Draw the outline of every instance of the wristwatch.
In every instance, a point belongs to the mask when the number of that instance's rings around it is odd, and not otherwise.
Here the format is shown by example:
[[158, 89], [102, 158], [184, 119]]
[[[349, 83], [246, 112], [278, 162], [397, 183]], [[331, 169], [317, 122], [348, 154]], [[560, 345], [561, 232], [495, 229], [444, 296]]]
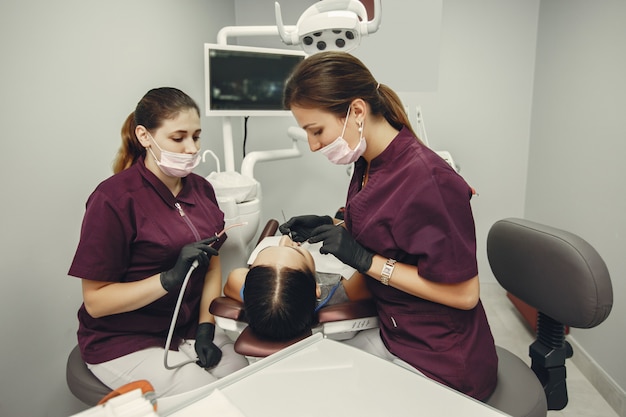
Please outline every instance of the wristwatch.
[[380, 282], [385, 285], [389, 285], [389, 281], [395, 267], [396, 260], [390, 258], [386, 262], [381, 272], [381, 277]]

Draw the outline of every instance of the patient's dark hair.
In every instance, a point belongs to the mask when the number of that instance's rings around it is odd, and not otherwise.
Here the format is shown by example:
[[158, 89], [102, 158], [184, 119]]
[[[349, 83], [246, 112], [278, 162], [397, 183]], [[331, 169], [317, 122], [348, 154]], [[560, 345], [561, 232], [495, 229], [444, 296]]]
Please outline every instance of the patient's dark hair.
[[262, 338], [275, 341], [285, 341], [293, 339], [302, 334], [311, 327], [314, 319], [314, 310], [316, 306], [316, 282], [314, 273], [308, 269], [298, 270], [286, 267], [278, 268], [260, 265], [251, 268], [247, 274], [244, 289], [244, 306], [249, 326], [256, 335]]

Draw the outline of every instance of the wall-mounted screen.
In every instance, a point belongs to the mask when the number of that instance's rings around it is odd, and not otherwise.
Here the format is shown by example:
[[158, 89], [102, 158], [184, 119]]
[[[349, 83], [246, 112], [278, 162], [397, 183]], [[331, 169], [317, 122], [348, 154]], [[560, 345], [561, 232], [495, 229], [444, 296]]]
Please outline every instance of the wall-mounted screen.
[[284, 83], [295, 66], [306, 57], [303, 51], [293, 50], [217, 44], [205, 44], [205, 84], [206, 116], [267, 116], [290, 115], [289, 111], [284, 109], [282, 102]]

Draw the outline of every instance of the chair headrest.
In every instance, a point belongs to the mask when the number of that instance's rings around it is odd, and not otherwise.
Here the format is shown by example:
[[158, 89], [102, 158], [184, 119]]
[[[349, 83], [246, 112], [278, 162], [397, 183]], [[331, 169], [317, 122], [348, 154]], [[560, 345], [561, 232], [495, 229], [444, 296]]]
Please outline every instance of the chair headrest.
[[238, 321], [247, 322], [243, 305], [243, 303], [237, 300], [225, 296], [221, 296], [215, 298], [211, 303], [209, 307], [209, 312], [213, 315], [230, 319]]
[[595, 249], [580, 237], [565, 231], [523, 219], [508, 218], [498, 221], [491, 227], [487, 239], [487, 255], [494, 276], [506, 290], [534, 308], [565, 325], [578, 328], [589, 328], [597, 326], [604, 321], [611, 311], [613, 300], [612, 286], [608, 270], [603, 260]]
[[351, 320], [368, 317], [377, 317], [377, 313], [376, 306], [373, 300], [369, 299], [368, 300], [352, 301], [325, 306], [318, 311], [318, 322], [321, 324], [346, 320]]
[[288, 341], [271, 341], [260, 338], [254, 333], [250, 327], [246, 327], [239, 336], [235, 342], [234, 349], [239, 354], [252, 357], [264, 358], [285, 348], [303, 339], [312, 335], [312, 331], [310, 329], [298, 336]]

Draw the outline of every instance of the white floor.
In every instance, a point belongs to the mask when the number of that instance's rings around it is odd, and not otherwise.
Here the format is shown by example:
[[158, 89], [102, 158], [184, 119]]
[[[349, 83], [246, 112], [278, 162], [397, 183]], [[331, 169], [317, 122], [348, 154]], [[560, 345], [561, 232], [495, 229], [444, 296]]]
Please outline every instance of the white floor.
[[[524, 322], [522, 317], [509, 301], [500, 285], [495, 283], [481, 283], [481, 298], [487, 314], [496, 344], [509, 350], [517, 355], [529, 364], [528, 348], [534, 339], [531, 329]], [[619, 417], [617, 413], [613, 410], [600, 394], [569, 359], [566, 364], [567, 370], [567, 384], [569, 401], [567, 406], [562, 410], [548, 412], [548, 417]]]

